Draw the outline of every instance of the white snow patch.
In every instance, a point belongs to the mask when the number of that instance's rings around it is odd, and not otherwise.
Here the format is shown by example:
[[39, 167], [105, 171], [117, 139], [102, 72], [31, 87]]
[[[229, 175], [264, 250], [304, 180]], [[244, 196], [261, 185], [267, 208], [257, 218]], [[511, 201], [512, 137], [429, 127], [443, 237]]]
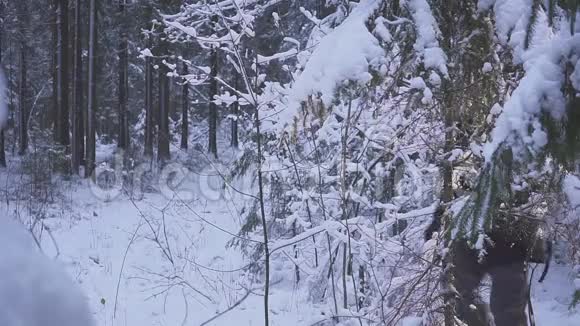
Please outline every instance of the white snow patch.
[[401, 326], [421, 326], [422, 324], [422, 319], [418, 317], [406, 317], [401, 320]]
[[429, 82], [434, 86], [439, 87], [441, 84], [441, 78], [437, 72], [433, 71], [431, 71], [429, 78]]
[[417, 28], [417, 38], [413, 48], [417, 51], [427, 69], [437, 69], [446, 77], [448, 76], [447, 61], [447, 57], [444, 52], [439, 46], [438, 37], [439, 31], [437, 23], [432, 13], [429, 3], [425, 0], [411, 0], [407, 3], [410, 9]]
[[566, 175], [563, 184], [563, 190], [567, 197], [570, 204], [573, 208], [580, 208], [580, 177], [573, 175]]
[[496, 31], [499, 41], [505, 45], [510, 45], [514, 51], [514, 61], [518, 62], [523, 52], [526, 30], [531, 12], [532, 4], [532, 0], [480, 0], [477, 7], [481, 10], [486, 10], [493, 7]]
[[86, 300], [80, 290], [57, 263], [42, 254], [34, 244], [33, 238], [24, 228], [9, 220], [4, 216], [0, 221], [0, 294], [0, 325], [13, 326], [89, 326], [93, 324]]
[[484, 64], [482, 68], [482, 72], [486, 74], [491, 72], [493, 71], [493, 67], [491, 63], [487, 62], [485, 63]]
[[286, 51], [278, 53], [277, 53], [271, 56], [265, 56], [259, 55], [257, 56], [257, 60], [258, 64], [263, 64], [268, 63], [271, 61], [278, 60], [283, 61], [287, 59], [295, 56], [299, 53], [297, 49], [291, 49]]
[[386, 19], [382, 16], [375, 19], [375, 24], [376, 26], [374, 30], [373, 29], [373, 34], [377, 36], [378, 38], [384, 42], [388, 43], [392, 41], [392, 36], [390, 32], [385, 25]]
[[415, 89], [422, 90], [426, 88], [426, 84], [422, 77], [414, 77], [407, 82], [409, 82], [409, 86], [411, 89]]

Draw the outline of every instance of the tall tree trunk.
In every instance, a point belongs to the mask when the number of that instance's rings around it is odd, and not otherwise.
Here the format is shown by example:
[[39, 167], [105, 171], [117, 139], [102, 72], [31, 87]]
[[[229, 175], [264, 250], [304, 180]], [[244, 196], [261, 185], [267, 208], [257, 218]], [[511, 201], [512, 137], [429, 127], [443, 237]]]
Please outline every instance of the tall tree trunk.
[[68, 0], [59, 0], [58, 15], [58, 31], [57, 73], [58, 87], [57, 92], [58, 96], [57, 117], [57, 142], [64, 146], [68, 146], [70, 144], [69, 125], [69, 66], [68, 62], [69, 40], [69, 33], [68, 14], [69, 4]]
[[128, 43], [126, 27], [126, 9], [125, 0], [119, 0], [119, 15], [120, 27], [119, 34], [120, 39], [118, 51], [119, 61], [119, 82], [118, 86], [119, 106], [119, 124], [118, 147], [127, 150], [129, 147], [129, 141], [128, 108]]
[[[184, 78], [182, 90], [182, 119], [181, 124], [182, 122], [181, 129], [181, 149], [188, 149], [189, 127], [189, 121], [188, 117], [189, 105], [189, 84], [186, 77]], [[183, 63], [183, 68], [182, 73], [185, 77], [188, 73], [188, 68], [187, 63]]]
[[28, 146], [28, 114], [27, 75], [26, 46], [23, 40], [20, 46], [19, 71], [20, 69], [19, 88], [19, 104], [20, 108], [19, 113], [19, 155], [22, 155], [26, 153]]
[[208, 148], [209, 153], [212, 154], [216, 158], [218, 157], [217, 146], [217, 125], [218, 109], [216, 103], [214, 102], [214, 98], [217, 94], [218, 89], [217, 84], [218, 55], [218, 54], [216, 45], [212, 45], [210, 57], [211, 65], [211, 75], [209, 93], [208, 99], [209, 101], [209, 111], [208, 115], [209, 133], [208, 137], [209, 141]]
[[26, 30], [29, 26], [28, 22], [28, 10], [26, 1], [24, 0], [19, 2], [17, 6], [19, 35], [20, 40], [19, 49], [19, 70], [20, 74], [19, 79], [19, 146], [18, 151], [19, 155], [25, 154], [28, 148], [28, 102], [27, 59], [26, 55], [28, 50], [26, 41], [28, 37]]
[[164, 61], [168, 53], [168, 44], [164, 40], [166, 36], [162, 33], [157, 38], [158, 42], [157, 46], [158, 52], [158, 85], [159, 89], [158, 100], [158, 110], [156, 115], [158, 127], [157, 141], [158, 161], [164, 162], [170, 159], [170, 145], [171, 137], [169, 129], [169, 98], [170, 94], [169, 83], [170, 81], [168, 76], [169, 70]]
[[[154, 79], [152, 63], [152, 58], [148, 56], [145, 59], [145, 124], [144, 155], [148, 157], [153, 157], [153, 148], [155, 125], [155, 121], [153, 111], [153, 88], [154, 86], [153, 81]], [[152, 44], [150, 35], [149, 37], [148, 44], [148, 48], [150, 49]]]
[[[170, 159], [170, 150], [169, 145], [170, 141], [169, 124], [169, 79], [167, 75], [169, 69], [161, 62], [158, 72], [159, 96], [159, 102], [158, 121], [159, 125], [158, 138], [158, 161], [164, 162]], [[161, 46], [164, 53], [165, 47]]]
[[[153, 100], [154, 96], [154, 83], [153, 58], [146, 55], [145, 60], [145, 120], [144, 155], [152, 159], [154, 151], [153, 148], [156, 123], [155, 121]], [[149, 22], [153, 19], [154, 8], [152, 3], [149, 1], [145, 8], [144, 15], [147, 21]], [[153, 36], [147, 33], [146, 40], [147, 48], [152, 52], [153, 42]], [[145, 29], [151, 29], [150, 22]]]
[[95, 165], [96, 138], [95, 123], [96, 97], [96, 64], [97, 30], [97, 15], [96, 0], [90, 0], [89, 11], [89, 42], [88, 73], [87, 124], [87, 133], [86, 156], [85, 177], [90, 177], [94, 171]]
[[83, 9], [88, 10], [86, 0], [78, 0], [80, 4], [80, 14], [78, 28], [78, 52], [74, 54], [78, 56], [77, 60], [79, 61], [80, 67], [78, 71], [78, 90], [79, 101], [77, 105], [77, 118], [76, 116], [78, 132], [77, 133], [79, 140], [79, 149], [78, 147], [80, 165], [86, 166], [85, 155], [86, 133], [87, 127], [87, 118], [85, 98], [85, 92], [88, 86], [87, 81], [87, 76], [84, 72], [86, 68], [86, 59], [83, 59], [83, 48], [88, 48], [88, 39], [83, 21]]
[[4, 126], [0, 132], [0, 167], [6, 167], [7, 165], [6, 161], [5, 146], [5, 129], [8, 127]]
[[[451, 84], [447, 81], [443, 81], [443, 100], [445, 107], [444, 111], [445, 137], [444, 152], [449, 153], [452, 151], [455, 145], [455, 140], [453, 126], [454, 128], [454, 121], [453, 112], [456, 107], [456, 102], [452, 93]], [[443, 183], [443, 188], [440, 196], [442, 202], [447, 203], [453, 200], [453, 164], [448, 159], [444, 159], [441, 164]]]
[[75, 0], [74, 25], [74, 60], [73, 103], [71, 112], [72, 132], [72, 149], [71, 147], [72, 155], [72, 172], [78, 174], [79, 172], [79, 168], [82, 162], [84, 143], [82, 98], [83, 94], [82, 73], [82, 47], [81, 24], [81, 16], [82, 0]]
[[[5, 5], [4, 1], [0, 1], [0, 66], [4, 67], [3, 66], [3, 47], [5, 46], [3, 42], [3, 33], [5, 29]], [[0, 131], [0, 167], [6, 167], [5, 146], [5, 138], [4, 131], [7, 127], [7, 120], [5, 126], [0, 126], [1, 130]], [[5, 86], [6, 86], [6, 90], [0, 90], [3, 92], [2, 96], [7, 96], [8, 88], [8, 81]], [[6, 105], [7, 108], [7, 102]], [[8, 116], [5, 117], [8, 118]]]
[[[232, 110], [231, 115], [232, 113], [231, 126], [231, 146], [235, 148], [239, 147], [238, 124], [239, 106], [239, 102], [237, 101], [232, 104]], [[234, 88], [238, 90], [239, 84], [239, 76], [237, 73], [234, 80]]]
[[50, 101], [50, 107], [47, 113], [46, 128], [51, 128], [53, 133], [54, 139], [56, 142], [58, 136], [56, 119], [57, 121], [58, 95], [58, 73], [57, 75], [58, 65], [57, 60], [59, 36], [58, 35], [59, 28], [58, 27], [58, 0], [48, 0], [49, 5], [51, 32], [50, 64], [51, 82], [52, 91]]
[[263, 164], [262, 141], [262, 135], [261, 133], [259, 111], [257, 105], [255, 105], [254, 112], [256, 135], [257, 143], [256, 141], [258, 156], [258, 195], [263, 233], [263, 246], [265, 257], [265, 270], [264, 293], [264, 325], [269, 326], [269, 300], [270, 278], [270, 256], [268, 224], [265, 212], [264, 187], [263, 174]]
[[[14, 79], [14, 48], [13, 44], [14, 42], [13, 38], [9, 38], [9, 45], [7, 46], [8, 52], [8, 61], [7, 84], [11, 86]], [[12, 122], [12, 127], [14, 130], [14, 126], [16, 119], [15, 113], [14, 96], [14, 92], [8, 92], [9, 114], [9, 119], [7, 120]], [[10, 152], [14, 155], [16, 151], [16, 140], [14, 135], [14, 141], [12, 141]], [[15, 134], [15, 131], [12, 132]]]

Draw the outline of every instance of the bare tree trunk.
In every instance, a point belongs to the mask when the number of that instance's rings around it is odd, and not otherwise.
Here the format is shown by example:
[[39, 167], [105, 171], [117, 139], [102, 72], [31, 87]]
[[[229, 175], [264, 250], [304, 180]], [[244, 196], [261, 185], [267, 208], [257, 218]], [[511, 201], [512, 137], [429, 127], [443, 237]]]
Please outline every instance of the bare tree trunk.
[[270, 252], [269, 250], [267, 221], [265, 213], [265, 208], [263, 188], [263, 183], [262, 160], [263, 160], [261, 135], [259, 113], [257, 105], [256, 104], [255, 113], [255, 122], [257, 138], [258, 162], [258, 175], [259, 197], [260, 210], [262, 223], [265, 258], [265, 276], [264, 299], [264, 325], [269, 326], [269, 298], [270, 276]]
[[[231, 146], [235, 148], [239, 147], [238, 124], [239, 104], [237, 101], [232, 104], [232, 110], [231, 115], [232, 113], [231, 126]], [[238, 90], [239, 84], [239, 77], [237, 73], [234, 80], [234, 88]]]
[[[445, 131], [445, 143], [443, 149], [445, 153], [450, 153], [453, 149], [455, 145], [455, 135], [454, 128], [456, 118], [454, 112], [460, 112], [460, 105], [458, 97], [455, 93], [455, 89], [459, 87], [455, 80], [453, 71], [457, 69], [454, 69], [450, 72], [451, 78], [443, 80], [441, 88], [442, 94], [442, 106]], [[450, 62], [454, 61], [458, 61], [454, 54], [457, 50], [454, 49], [454, 38], [458, 37], [456, 27], [453, 23], [454, 19], [454, 13], [457, 13], [456, 7], [457, 1], [442, 1], [441, 10], [444, 22], [441, 27], [442, 33], [441, 45], [444, 50], [450, 57]], [[451, 262], [451, 266], [446, 265], [450, 262], [445, 262], [446, 267], [443, 272], [443, 285], [446, 289], [443, 295], [444, 303], [444, 320], [445, 326], [452, 326], [456, 324], [457, 308], [457, 298], [451, 289], [455, 283], [455, 274], [453, 266], [457, 261]], [[453, 200], [453, 162], [443, 158], [440, 166], [443, 182], [443, 187], [440, 196], [440, 201], [447, 204]], [[454, 257], [451, 253], [448, 257]]]
[[19, 113], [19, 155], [22, 155], [26, 153], [28, 146], [28, 130], [27, 126], [28, 118], [27, 78], [27, 74], [26, 49], [26, 45], [21, 41], [20, 50], [20, 55], [19, 64], [20, 68], [19, 91], [19, 104], [20, 108]]
[[27, 57], [27, 47], [26, 40], [28, 39], [26, 31], [28, 27], [28, 13], [27, 4], [24, 0], [19, 2], [17, 6], [18, 12], [18, 25], [20, 42], [19, 47], [19, 70], [20, 74], [19, 79], [19, 146], [18, 152], [21, 156], [26, 153], [28, 146], [28, 104]]
[[4, 129], [7, 127], [4, 127], [0, 132], [0, 167], [4, 167], [4, 169], [7, 165], [6, 161], [5, 146], [5, 133]]
[[119, 125], [118, 146], [123, 149], [127, 150], [130, 144], [129, 137], [128, 112], [128, 43], [126, 27], [126, 7], [125, 0], [119, 1], [120, 37], [120, 41], [118, 50], [119, 60], [119, 83], [118, 87], [119, 103]]
[[340, 177], [342, 218], [345, 222], [346, 230], [348, 238], [348, 251], [349, 255], [347, 255], [347, 244], [344, 242], [343, 249], [343, 277], [342, 281], [343, 293], [343, 308], [347, 309], [348, 305], [347, 276], [351, 275], [350, 271], [352, 270], [350, 260], [350, 238], [351, 234], [348, 223], [349, 216], [348, 201], [347, 177], [346, 168], [348, 156], [348, 141], [351, 118], [352, 101], [349, 100], [348, 108], [343, 135], [341, 141], [342, 145], [341, 164], [341, 172]]
[[73, 69], [74, 73], [73, 90], [73, 103], [71, 112], [72, 132], [72, 140], [71, 144], [72, 160], [71, 168], [73, 173], [78, 174], [82, 161], [84, 146], [83, 147], [84, 141], [82, 105], [83, 88], [82, 79], [82, 47], [81, 24], [81, 14], [82, 0], [75, 0], [74, 25], [74, 65]]
[[57, 92], [58, 96], [57, 117], [57, 142], [64, 146], [69, 146], [70, 142], [69, 127], [69, 66], [68, 62], [69, 40], [69, 33], [68, 12], [69, 4], [68, 0], [59, 0], [58, 5], [58, 40], [57, 63], [57, 73], [58, 87]]
[[218, 109], [216, 103], [214, 102], [214, 98], [217, 94], [218, 89], [217, 84], [218, 55], [217, 49], [215, 45], [211, 49], [210, 59], [211, 63], [211, 74], [209, 94], [209, 112], [208, 117], [209, 133], [208, 137], [209, 141], [208, 151], [216, 158], [218, 157], [217, 146], [217, 125]]
[[96, 0], [90, 0], [89, 11], [89, 56], [88, 73], [87, 124], [87, 133], [86, 156], [85, 177], [90, 177], [94, 171], [95, 165], [96, 138], [95, 123], [96, 97], [96, 64], [97, 30], [97, 17]]
[[348, 305], [348, 301], [347, 280], [347, 261], [347, 248], [346, 244], [343, 244], [343, 255], [342, 278], [343, 298], [343, 309], [347, 309]]
[[[152, 66], [151, 57], [147, 56], [145, 59], [145, 124], [144, 155], [148, 157], [153, 157], [153, 146], [155, 125], [155, 121], [153, 111], [153, 79], [154, 79]], [[152, 43], [149, 35], [148, 48], [151, 48]]]
[[[445, 135], [444, 153], [449, 153], [453, 150], [454, 144], [454, 134], [453, 130], [454, 122], [452, 110], [453, 106], [453, 96], [448, 93], [453, 91], [448, 89], [450, 88], [443, 86], [449, 90], [444, 91], [444, 103], [447, 105], [444, 113], [444, 121], [446, 130]], [[453, 200], [453, 183], [452, 185], [453, 167], [452, 162], [445, 159], [441, 164], [443, 183], [443, 188], [441, 194], [441, 202], [447, 203]], [[448, 83], [445, 81], [444, 85]]]
[[[189, 105], [189, 85], [187, 79], [184, 79], [184, 83], [182, 89], [182, 119], [181, 124], [182, 122], [181, 129], [181, 149], [188, 149], [189, 127], [189, 121], [188, 117]], [[186, 63], [183, 63], [183, 68], [182, 73], [184, 76], [188, 74], [188, 67]]]
[[170, 150], [169, 146], [170, 142], [169, 121], [169, 78], [167, 77], [168, 69], [162, 62], [159, 68], [158, 82], [159, 88], [159, 102], [158, 121], [159, 125], [158, 138], [158, 161], [164, 162], [170, 159]]
[[52, 91], [49, 111], [48, 111], [45, 128], [52, 128], [54, 139], [57, 142], [57, 126], [56, 122], [58, 102], [58, 77], [57, 72], [58, 66], [57, 62], [58, 42], [59, 37], [58, 34], [58, 0], [48, 0], [49, 4], [48, 5], [50, 14], [51, 34], [50, 65]]
[[[0, 1], [0, 65], [3, 66], [3, 57], [2, 59], [4, 45], [3, 40], [3, 32], [5, 29], [5, 23], [4, 25], [5, 17], [5, 3], [2, 1]], [[5, 144], [5, 140], [4, 129], [7, 128], [7, 120], [5, 126], [0, 126], [2, 128], [0, 131], [0, 167], [6, 167]], [[8, 88], [8, 82], [5, 87]]]
[[[13, 70], [14, 62], [14, 50], [12, 45], [14, 41], [13, 42], [13, 38], [9, 38], [8, 53], [8, 70], [7, 81], [8, 85], [11, 85], [14, 78], [14, 68]], [[9, 121], [12, 121], [13, 125], [12, 126], [14, 129], [14, 122], [16, 121], [14, 99], [14, 92], [9, 92], [8, 96], [9, 108]], [[14, 141], [12, 141], [12, 145], [10, 150], [13, 156], [16, 151], [16, 142], [14, 137]]]

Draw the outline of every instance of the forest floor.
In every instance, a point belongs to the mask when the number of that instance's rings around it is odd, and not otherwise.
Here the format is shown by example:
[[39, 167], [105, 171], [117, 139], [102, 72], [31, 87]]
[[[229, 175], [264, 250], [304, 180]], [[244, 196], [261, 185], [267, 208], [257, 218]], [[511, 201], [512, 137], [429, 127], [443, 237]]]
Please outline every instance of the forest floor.
[[[171, 197], [156, 192], [146, 193], [142, 198], [134, 199], [125, 194], [107, 201], [96, 198], [85, 180], [75, 179], [61, 183], [59, 199], [48, 207], [39, 208], [46, 214], [44, 222], [53, 235], [43, 233], [41, 240], [45, 253], [63, 262], [73, 278], [79, 282], [87, 295], [98, 326], [154, 326], [206, 325], [236, 325], [263, 325], [263, 288], [243, 269], [251, 262], [237, 248], [228, 246], [243, 225], [240, 216], [241, 202], [210, 194], [187, 182], [180, 186], [196, 190], [191, 198]], [[580, 326], [580, 312], [569, 308], [574, 287], [570, 267], [554, 265], [543, 285], [533, 281], [533, 304], [538, 326]], [[271, 325], [312, 325], [329, 318], [322, 313], [330, 308], [308, 302], [308, 291], [294, 286], [293, 271], [280, 270], [273, 266], [270, 313]], [[10, 214], [15, 214], [25, 221], [30, 218], [27, 206], [34, 205], [34, 200], [28, 201], [4, 201], [0, 208]], [[541, 265], [535, 273], [536, 277], [541, 273]]]
[[[227, 244], [234, 237], [223, 230], [236, 234], [242, 223], [234, 213], [236, 209], [228, 200], [204, 201], [198, 198], [190, 203], [168, 200], [159, 194], [149, 194], [139, 201], [132, 201], [122, 197], [107, 203], [95, 199], [89, 194], [77, 189], [73, 194], [70, 218], [49, 220], [60, 252], [59, 258], [67, 265], [69, 271], [82, 285], [87, 294], [99, 326], [199, 325], [235, 304], [251, 292], [238, 306], [215, 320], [211, 325], [259, 325], [263, 324], [262, 288], [245, 289], [249, 276], [238, 270], [249, 263], [236, 248], [228, 248]], [[570, 267], [555, 265], [542, 285], [534, 281], [533, 302], [538, 326], [549, 326], [553, 325], [580, 326], [580, 314], [569, 309], [573, 287]], [[307, 303], [305, 294], [282, 282], [272, 288], [270, 301], [272, 325], [311, 325], [324, 318], [320, 312], [326, 309]], [[162, 219], [165, 208], [165, 223], [170, 231], [168, 238], [176, 266], [174, 267], [155, 240], [145, 218], [157, 227]], [[44, 247], [55, 248], [49, 237], [44, 237]], [[535, 275], [540, 275], [541, 265]], [[163, 247], [166, 240], [160, 240]]]
[[[103, 202], [94, 198], [90, 192], [77, 189], [73, 194], [70, 218], [51, 219], [46, 222], [52, 230], [60, 253], [58, 258], [65, 263], [69, 271], [81, 284], [87, 294], [99, 326], [125, 325], [130, 326], [159, 325], [199, 325], [240, 301], [236, 308], [216, 319], [211, 325], [263, 325], [263, 290], [258, 286], [253, 289], [245, 289], [249, 276], [239, 269], [249, 263], [237, 249], [228, 247], [228, 243], [241, 228], [241, 222], [234, 212], [236, 208], [227, 200], [210, 201], [197, 198], [191, 201], [169, 200], [160, 194], [148, 194], [140, 201], [133, 201], [124, 196], [109, 202]], [[305, 305], [305, 298], [291, 288], [283, 286], [273, 286], [270, 296], [272, 325], [310, 325], [318, 320], [316, 307]], [[48, 255], [57, 255], [51, 237], [45, 236], [42, 241]], [[160, 245], [156, 241], [153, 230], [158, 230]], [[164, 237], [164, 223], [168, 238]]]

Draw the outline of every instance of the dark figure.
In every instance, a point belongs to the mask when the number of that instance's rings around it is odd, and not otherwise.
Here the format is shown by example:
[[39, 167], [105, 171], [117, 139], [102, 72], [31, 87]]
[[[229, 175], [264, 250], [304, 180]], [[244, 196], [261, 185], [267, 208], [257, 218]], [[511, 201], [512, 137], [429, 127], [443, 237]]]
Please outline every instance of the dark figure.
[[[479, 296], [477, 291], [484, 276], [488, 274], [492, 280], [490, 307], [496, 326], [528, 326], [526, 308], [528, 297], [527, 262], [544, 263], [549, 253], [549, 242], [537, 237], [539, 222], [527, 219], [514, 220], [505, 216], [495, 219], [495, 226], [488, 235], [489, 239], [485, 246], [486, 255], [480, 258], [478, 251], [469, 247], [468, 242], [460, 238], [453, 242], [447, 262], [452, 264], [451, 268], [452, 284], [457, 292], [456, 313], [459, 318], [470, 326], [486, 326], [491, 325], [489, 309]], [[444, 213], [444, 209], [437, 209], [432, 223], [426, 231], [425, 235], [427, 239], [431, 238], [433, 232], [438, 230]]]
[[493, 247], [489, 247], [486, 258], [480, 264], [477, 251], [468, 247], [466, 241], [457, 241], [454, 245], [452, 251], [453, 275], [453, 284], [459, 296], [456, 308], [457, 316], [471, 326], [486, 326], [490, 325], [487, 308], [477, 294], [482, 278], [488, 273], [492, 280], [490, 303], [491, 313], [493, 314], [496, 326], [527, 326], [527, 317], [525, 311], [527, 300], [527, 279], [526, 262], [524, 256], [520, 255], [520, 251], [510, 246], [506, 243], [496, 243]]

